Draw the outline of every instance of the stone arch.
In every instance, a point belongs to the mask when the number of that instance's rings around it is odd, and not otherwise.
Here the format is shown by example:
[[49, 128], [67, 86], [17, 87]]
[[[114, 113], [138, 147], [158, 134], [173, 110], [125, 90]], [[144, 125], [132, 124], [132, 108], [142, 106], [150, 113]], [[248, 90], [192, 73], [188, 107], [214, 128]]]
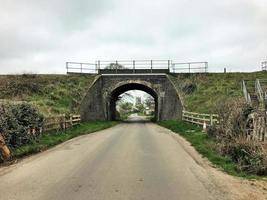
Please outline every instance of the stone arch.
[[143, 81], [124, 81], [126, 82], [121, 82], [117, 84], [114, 88], [111, 89], [109, 94], [108, 97], [107, 103], [108, 119], [113, 120], [117, 119], [116, 118], [116, 102], [118, 99], [119, 95], [123, 94], [125, 92], [132, 90], [140, 90], [145, 92], [149, 94], [154, 98], [155, 104], [155, 115], [156, 121], [158, 118], [158, 110], [159, 103], [158, 105], [159, 100], [159, 96], [158, 92], [154, 89], [150, 83]]
[[182, 119], [182, 114], [183, 106], [177, 90], [168, 75], [164, 74], [148, 74], [142, 75], [138, 74], [131, 74], [119, 75], [101, 75], [96, 77], [96, 78], [90, 86], [87, 93], [83, 99], [80, 110], [81, 110], [81, 117], [82, 121], [99, 120], [111, 120], [115, 118], [111, 115], [114, 113], [114, 99], [121, 93], [128, 90], [135, 89], [140, 89], [150, 94], [154, 97], [157, 111], [156, 112], [156, 116], [157, 120], [167, 120]]

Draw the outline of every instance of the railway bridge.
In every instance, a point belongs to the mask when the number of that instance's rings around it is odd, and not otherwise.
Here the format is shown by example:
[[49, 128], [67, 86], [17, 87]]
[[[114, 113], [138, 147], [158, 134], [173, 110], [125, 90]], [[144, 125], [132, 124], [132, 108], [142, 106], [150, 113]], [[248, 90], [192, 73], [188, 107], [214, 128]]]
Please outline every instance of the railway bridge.
[[85, 73], [96, 74], [95, 80], [93, 82], [89, 87], [86, 95], [83, 99], [81, 106], [81, 118], [83, 121], [98, 120], [115, 120], [116, 116], [116, 102], [121, 94], [130, 90], [140, 90], [149, 94], [154, 98], [155, 106], [155, 116], [156, 120], [163, 120], [180, 119], [182, 116], [183, 105], [178, 91], [171, 80], [168, 74], [177, 73], [207, 72], [207, 62], [176, 63], [170, 60], [134, 60], [132, 61], [97, 61], [94, 63], [83, 63], [67, 62], [66, 67], [68, 73]]

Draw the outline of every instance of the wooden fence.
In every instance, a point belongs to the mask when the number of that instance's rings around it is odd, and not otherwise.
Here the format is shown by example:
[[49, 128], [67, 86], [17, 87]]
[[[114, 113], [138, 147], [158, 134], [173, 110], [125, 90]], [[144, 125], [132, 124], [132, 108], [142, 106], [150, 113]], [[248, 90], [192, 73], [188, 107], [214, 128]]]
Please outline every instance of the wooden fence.
[[65, 130], [76, 125], [80, 123], [81, 120], [80, 115], [68, 115], [70, 116], [62, 115], [57, 115], [59, 116], [54, 116], [45, 118], [43, 127], [41, 132], [58, 131], [61, 130]]
[[218, 115], [216, 114], [206, 114], [193, 112], [189, 112], [184, 110], [182, 114], [182, 120], [188, 122], [198, 125], [203, 126], [205, 122], [206, 126], [208, 126], [213, 125], [218, 123]]

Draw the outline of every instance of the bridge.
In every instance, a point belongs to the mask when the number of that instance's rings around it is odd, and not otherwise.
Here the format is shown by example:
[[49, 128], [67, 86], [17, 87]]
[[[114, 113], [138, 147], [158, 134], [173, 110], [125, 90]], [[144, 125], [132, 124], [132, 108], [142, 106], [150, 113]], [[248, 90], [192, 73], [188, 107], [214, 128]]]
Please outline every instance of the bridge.
[[126, 60], [120, 61], [117, 60], [113, 61], [96, 61], [93, 63], [66, 62], [67, 73], [84, 73], [97, 75], [93, 83], [89, 86], [88, 91], [81, 104], [81, 117], [82, 121], [99, 120], [116, 120], [116, 103], [120, 95], [130, 90], [140, 90], [149, 94], [154, 98], [155, 106], [155, 120], [162, 120], [181, 119], [183, 107], [181, 99], [178, 91], [175, 87], [168, 74], [183, 73], [207, 73], [208, 62], [194, 62], [180, 63], [169, 60]]

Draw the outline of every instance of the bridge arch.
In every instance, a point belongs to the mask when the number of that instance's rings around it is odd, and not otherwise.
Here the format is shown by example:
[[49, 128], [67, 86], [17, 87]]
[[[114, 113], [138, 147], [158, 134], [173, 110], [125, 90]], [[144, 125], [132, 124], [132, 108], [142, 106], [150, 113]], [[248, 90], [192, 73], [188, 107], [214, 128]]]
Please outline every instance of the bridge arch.
[[83, 99], [80, 110], [81, 110], [81, 117], [82, 121], [99, 120], [113, 120], [116, 110], [116, 101], [119, 95], [126, 91], [136, 89], [141, 90], [148, 93], [154, 98], [156, 106], [155, 109], [155, 116], [157, 120], [167, 120], [182, 119], [182, 114], [183, 106], [177, 90], [168, 75], [164, 74], [129, 74], [117, 75], [112, 74], [108, 75], [103, 75], [97, 76], [91, 85], [90, 85], [87, 93]]
[[155, 89], [147, 82], [139, 82], [141, 81], [135, 82], [132, 81], [128, 82], [120, 82], [116, 87], [112, 89], [109, 95], [109, 101], [107, 101], [108, 105], [108, 118], [111, 120], [115, 120], [116, 118], [116, 103], [117, 101], [119, 96], [125, 92], [132, 90], [140, 90], [145, 92], [152, 96], [154, 98], [155, 106], [155, 115], [156, 121], [158, 118], [158, 101], [159, 95]]

